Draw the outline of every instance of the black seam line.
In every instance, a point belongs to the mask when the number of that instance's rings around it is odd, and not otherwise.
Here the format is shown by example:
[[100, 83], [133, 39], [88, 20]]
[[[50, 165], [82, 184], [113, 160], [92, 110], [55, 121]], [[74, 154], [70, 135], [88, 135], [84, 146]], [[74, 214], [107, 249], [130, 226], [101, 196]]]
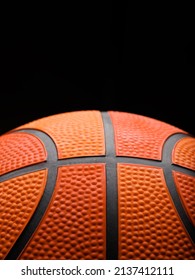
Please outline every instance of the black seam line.
[[[50, 168], [51, 166], [56, 167], [78, 164], [103, 163], [109, 162], [116, 163], [133, 164], [151, 166], [164, 168], [166, 164], [164, 164], [164, 162], [157, 160], [151, 159], [147, 159], [132, 157], [118, 156], [114, 157], [96, 156], [88, 156], [84, 157], [79, 157], [63, 159], [58, 159], [57, 161], [49, 160], [48, 160], [44, 162], [36, 163], [32, 165], [14, 170], [0, 176], [0, 182], [2, 182], [21, 175], [47, 168]], [[195, 171], [192, 170], [175, 164], [170, 165], [172, 166], [172, 170], [180, 172], [193, 177], [195, 176]]]
[[[105, 163], [109, 161], [113, 163], [120, 163], [139, 164], [151, 166], [155, 166], [163, 168], [167, 165], [162, 161], [160, 160], [131, 157], [123, 156], [117, 156], [114, 154], [108, 152], [108, 149], [110, 149], [110, 140], [109, 145], [107, 140], [107, 150], [108, 156], [90, 156], [80, 157], [61, 159], [57, 159], [57, 155], [52, 155], [52, 153], [49, 153], [46, 161], [44, 162], [36, 163], [32, 165], [14, 170], [0, 176], [0, 182], [2, 182], [12, 178], [12, 177], [16, 177], [22, 175], [26, 173], [32, 172], [43, 169], [48, 168], [52, 166], [61, 166], [74, 164], [87, 163]], [[48, 134], [34, 129], [23, 129], [21, 130], [16, 130], [11, 133], [24, 132], [28, 132], [41, 138], [41, 135], [45, 135], [44, 140], [46, 146], [54, 145], [57, 152], [55, 144]], [[195, 171], [185, 167], [177, 165], [172, 163], [172, 168], [173, 170], [187, 174], [191, 176], [195, 176]], [[183, 134], [178, 134], [178, 133], [174, 135], [182, 135], [185, 137], [189, 135]], [[103, 111], [102, 115], [104, 116], [105, 114]], [[52, 140], [52, 145], [51, 143]]]
[[195, 177], [195, 171], [192, 170], [188, 168], [179, 166], [175, 164], [172, 164], [172, 170], [185, 174], [190, 176]]
[[113, 126], [109, 114], [106, 112], [102, 112], [102, 119], [104, 126], [105, 141], [106, 159], [106, 260], [118, 260], [118, 191], [117, 172], [117, 168], [116, 164], [117, 164], [115, 151], [114, 134]]
[[[37, 207], [30, 220], [19, 237], [18, 238], [13, 246], [5, 258], [7, 260], [13, 260], [18, 258], [29, 241], [39, 224], [43, 216], [46, 211], [52, 196], [54, 189], [57, 176], [57, 167], [54, 165], [49, 168], [48, 169], [48, 174], [47, 181], [43, 195]], [[38, 136], [44, 143], [47, 150], [48, 155], [48, 159], [49, 159], [57, 160], [57, 151], [55, 146], [52, 140], [45, 134], [39, 131], [34, 131], [28, 130], [28, 133], [32, 133], [34, 135]]]
[[79, 164], [106, 163], [114, 164], [121, 163], [138, 164], [143, 165], [163, 167], [163, 163], [155, 160], [136, 158], [111, 156], [87, 156], [85, 157], [80, 157], [63, 159], [59, 159], [56, 161], [49, 160], [44, 162], [36, 163], [35, 164], [20, 168], [16, 170], [14, 170], [0, 176], [0, 182], [2, 182], [12, 178], [32, 172], [47, 168], [50, 168], [51, 166], [56, 167]]
[[178, 168], [175, 165], [173, 169], [172, 166], [172, 151], [177, 141], [187, 136], [183, 134], [178, 133], [168, 138], [164, 145], [163, 149], [162, 160], [164, 164], [164, 168], [163, 169], [166, 183], [173, 202], [175, 206], [183, 224], [193, 243], [195, 243], [195, 228], [192, 223], [188, 216], [182, 203], [176, 187], [173, 176], [173, 170], [182, 171], [182, 173], [186, 174], [186, 172], [189, 176], [189, 169], [187, 173], [186, 171], [185, 173], [186, 169]]

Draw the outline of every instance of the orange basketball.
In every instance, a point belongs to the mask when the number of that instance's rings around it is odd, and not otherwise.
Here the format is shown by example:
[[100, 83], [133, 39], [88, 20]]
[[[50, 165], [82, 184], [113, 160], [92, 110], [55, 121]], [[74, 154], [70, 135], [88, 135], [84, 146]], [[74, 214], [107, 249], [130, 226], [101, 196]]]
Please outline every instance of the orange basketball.
[[85, 110], [62, 113], [36, 120], [12, 130], [0, 136], [0, 259], [56, 259], [92, 260], [112, 259], [195, 259], [195, 139], [185, 131], [164, 122], [148, 117], [130, 113], [113, 111], [105, 112], [94, 110]]

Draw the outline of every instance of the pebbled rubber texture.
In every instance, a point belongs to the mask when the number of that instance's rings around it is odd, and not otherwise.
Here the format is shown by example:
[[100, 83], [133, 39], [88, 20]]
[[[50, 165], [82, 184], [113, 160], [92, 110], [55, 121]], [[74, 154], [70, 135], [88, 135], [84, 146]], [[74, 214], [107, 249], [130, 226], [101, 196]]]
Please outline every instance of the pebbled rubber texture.
[[175, 133], [184, 132], [177, 128], [157, 120], [152, 119], [148, 117], [144, 117], [139, 115], [120, 112], [110, 112], [110, 114], [113, 124], [115, 132], [116, 150], [116, 156], [124, 156], [145, 158], [157, 160], [161, 159], [163, 145], [165, 141], [171, 134]]
[[105, 232], [106, 228], [105, 211], [105, 166], [102, 164], [77, 164], [79, 165], [60, 167], [54, 194], [46, 214], [43, 219], [41, 225], [35, 233], [29, 244], [20, 257], [20, 259], [101, 259], [105, 259]]
[[195, 177], [194, 177], [174, 171], [173, 173], [177, 188], [182, 201], [185, 208], [189, 216], [192, 221], [192, 222], [195, 227]]
[[188, 236], [179, 217], [176, 212], [164, 180], [162, 169], [137, 165], [123, 164], [119, 164], [118, 168], [119, 186], [119, 242], [120, 246], [119, 251], [119, 259], [187, 259], [195, 255], [195, 249]]
[[37, 129], [45, 132], [52, 138], [56, 145], [59, 159], [68, 158], [80, 157], [85, 156], [96, 156], [105, 155], [105, 151], [104, 134], [103, 126], [101, 114], [99, 111], [81, 111], [76, 114], [73, 112], [63, 114], [59, 114], [55, 116], [50, 116], [37, 121], [34, 121], [26, 125], [19, 127], [23, 129], [28, 128]]
[[36, 136], [21, 132], [21, 133], [8, 134], [1, 136], [0, 153], [0, 175], [4, 174], [17, 169], [22, 168], [29, 165], [39, 163], [46, 160], [46, 151], [43, 143]]
[[194, 172], [195, 170], [195, 149], [194, 138], [190, 137], [186, 137], [177, 142], [173, 151], [173, 163], [193, 170]]
[[0, 183], [0, 259], [4, 259], [31, 218], [34, 212], [35, 211], [43, 193], [46, 181], [48, 171], [44, 170], [39, 171], [23, 175]]

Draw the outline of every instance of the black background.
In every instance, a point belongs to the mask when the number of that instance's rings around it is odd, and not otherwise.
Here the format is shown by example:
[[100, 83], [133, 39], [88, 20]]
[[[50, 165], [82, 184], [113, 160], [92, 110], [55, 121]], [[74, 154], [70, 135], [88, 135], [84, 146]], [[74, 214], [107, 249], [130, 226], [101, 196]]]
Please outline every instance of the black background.
[[195, 104], [193, 99], [194, 91], [194, 32], [192, 16], [188, 15], [184, 24], [177, 19], [173, 18], [173, 13], [164, 13], [158, 8], [154, 11], [153, 7], [134, 7], [129, 3], [115, 3], [111, 1], [101, 3], [74, 3], [70, 6], [47, 5], [43, 7], [23, 6], [9, 10], [2, 22], [0, 52], [1, 59], [0, 66], [1, 72], [0, 93], [1, 97], [0, 114], [0, 135], [18, 126], [39, 118], [58, 113], [77, 110], [115, 110], [136, 113], [162, 120], [185, 130], [191, 134], [195, 134]]

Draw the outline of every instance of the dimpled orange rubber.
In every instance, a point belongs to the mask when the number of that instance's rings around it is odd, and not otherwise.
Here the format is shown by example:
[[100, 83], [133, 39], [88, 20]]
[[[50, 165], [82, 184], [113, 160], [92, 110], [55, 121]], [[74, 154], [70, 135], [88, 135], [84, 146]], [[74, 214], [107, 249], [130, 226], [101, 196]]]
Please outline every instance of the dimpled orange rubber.
[[3, 259], [7, 254], [23, 230], [29, 220], [32, 216], [38, 204], [43, 193], [46, 181], [47, 175], [47, 170], [42, 170], [36, 172], [27, 174], [8, 180], [4, 182], [0, 183], [0, 259]]
[[[186, 132], [167, 123], [147, 117], [130, 113], [110, 111], [103, 113], [97, 110], [62, 113], [36, 120], [12, 130], [0, 137], [0, 259], [75, 259], [89, 260], [102, 259], [114, 259], [195, 259], [194, 235], [195, 215], [195, 139]], [[24, 243], [23, 236], [28, 236]], [[39, 219], [36, 225], [35, 220]]]
[[105, 232], [106, 228], [105, 219], [105, 179], [104, 166], [100, 164], [93, 165], [81, 164], [79, 165], [62, 167], [60, 168], [56, 185], [56, 189], [47, 215], [44, 217], [37, 233], [21, 256], [21, 259], [92, 259], [105, 259]]
[[120, 259], [187, 259], [194, 255], [194, 248], [185, 231], [171, 201], [163, 176], [162, 170], [152, 167], [136, 166], [121, 164], [119, 164], [119, 215], [120, 219], [119, 244]]
[[77, 157], [82, 156], [89, 156], [104, 155], [105, 153], [103, 126], [101, 118], [100, 112], [96, 112], [92, 111], [87, 112], [83, 111], [76, 114], [72, 113], [66, 113], [65, 118], [63, 114], [59, 114], [55, 116], [50, 116], [30, 123], [21, 127], [22, 128], [29, 128], [29, 127], [42, 130], [46, 133], [50, 135], [54, 141], [57, 147], [58, 151], [58, 156], [60, 159], [65, 158]]
[[141, 116], [140, 115], [123, 113], [117, 112], [111, 112], [110, 114], [113, 122], [116, 142], [116, 156], [125, 156], [146, 158], [153, 159], [161, 159], [162, 147], [166, 138], [173, 133], [180, 132], [182, 131], [172, 126], [167, 125], [159, 121], [155, 121], [152, 119]]
[[42, 142], [34, 136], [26, 133], [19, 133], [15, 134], [8, 134], [1, 136], [0, 151], [0, 175], [20, 168], [25, 166], [29, 166], [29, 165], [38, 163], [43, 161], [46, 160], [46, 151]]
[[186, 175], [178, 172], [174, 172], [174, 176], [176, 183], [177, 188], [183, 202], [184, 206], [185, 206], [189, 216], [191, 219], [195, 227], [195, 178], [191, 176]]

